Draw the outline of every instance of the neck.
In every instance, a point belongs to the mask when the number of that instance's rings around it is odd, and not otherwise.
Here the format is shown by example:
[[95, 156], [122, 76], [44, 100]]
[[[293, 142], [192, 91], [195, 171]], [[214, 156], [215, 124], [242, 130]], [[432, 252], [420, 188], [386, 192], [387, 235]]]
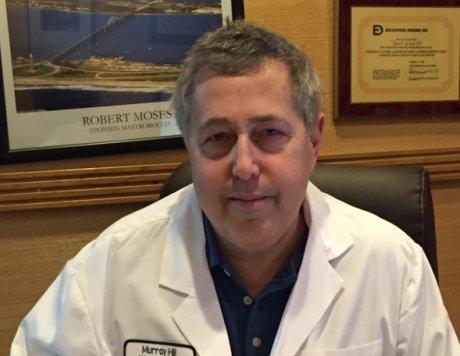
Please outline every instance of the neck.
[[305, 235], [307, 228], [303, 216], [299, 214], [292, 228], [287, 231], [278, 241], [275, 245], [270, 247], [269, 250], [244, 252], [238, 251], [233, 252], [223, 248], [222, 251], [233, 271], [249, 291], [252, 297], [256, 297], [284, 266], [291, 256], [299, 241]]

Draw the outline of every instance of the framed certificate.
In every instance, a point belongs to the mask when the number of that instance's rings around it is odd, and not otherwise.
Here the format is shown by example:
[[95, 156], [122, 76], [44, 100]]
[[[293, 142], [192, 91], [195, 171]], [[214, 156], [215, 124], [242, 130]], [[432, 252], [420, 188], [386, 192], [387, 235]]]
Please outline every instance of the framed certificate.
[[182, 143], [169, 102], [185, 53], [202, 34], [218, 27], [228, 18], [239, 18], [243, 16], [243, 0], [200, 0], [191, 2], [169, 1], [130, 0], [119, 2], [109, 1], [7, 0], [0, 3], [0, 163], [61, 158], [96, 154], [180, 147]]
[[338, 118], [365, 117], [376, 116], [385, 117], [411, 115], [448, 115], [460, 112], [460, 77], [459, 73], [460, 57], [459, 43], [460, 29], [460, 1], [426, 0], [417, 1], [389, 0], [372, 1], [354, 0], [341, 0], [336, 3], [336, 72], [334, 117]]

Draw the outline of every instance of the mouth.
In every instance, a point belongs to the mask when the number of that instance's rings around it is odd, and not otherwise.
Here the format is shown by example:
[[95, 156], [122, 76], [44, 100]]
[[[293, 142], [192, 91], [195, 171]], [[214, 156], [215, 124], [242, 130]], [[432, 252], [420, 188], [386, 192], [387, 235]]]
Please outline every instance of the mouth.
[[232, 205], [237, 205], [238, 207], [245, 208], [251, 208], [260, 207], [269, 202], [274, 198], [271, 196], [235, 196], [233, 197], [229, 197], [228, 200]]

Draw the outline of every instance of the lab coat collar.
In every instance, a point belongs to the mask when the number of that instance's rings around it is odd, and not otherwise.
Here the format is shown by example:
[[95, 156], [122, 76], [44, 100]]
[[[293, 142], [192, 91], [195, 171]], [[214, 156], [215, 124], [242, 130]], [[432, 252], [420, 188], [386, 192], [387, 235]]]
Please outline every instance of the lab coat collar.
[[201, 211], [196, 195], [191, 186], [179, 192], [185, 196], [177, 198], [183, 201], [172, 214], [169, 224], [169, 235], [166, 239], [160, 276], [160, 285], [176, 294], [182, 295], [184, 300], [173, 313], [172, 316], [179, 328], [199, 355], [232, 355], [224, 321], [206, 258], [204, 234]]
[[307, 245], [299, 275], [285, 310], [272, 350], [271, 355], [295, 355], [321, 319], [343, 290], [343, 281], [331, 265], [330, 261], [347, 252], [353, 246], [353, 239], [336, 211], [332, 211], [328, 200], [333, 198], [323, 193], [310, 182], [307, 191], [307, 198], [303, 206], [305, 219], [310, 229]]
[[353, 239], [350, 233], [350, 229], [343, 220], [342, 216], [338, 212], [339, 208], [337, 204], [333, 204], [335, 210], [331, 210], [331, 201], [336, 199], [320, 191], [314, 184], [310, 182], [307, 189], [307, 196], [303, 205], [304, 217], [310, 229], [309, 237], [318, 241], [319, 246], [324, 252], [328, 261], [333, 260], [348, 250], [353, 244]]
[[[171, 216], [169, 229], [170, 234], [166, 239], [159, 285], [183, 295], [184, 300], [173, 313], [173, 317], [178, 326], [200, 355], [231, 355], [230, 347], [224, 321], [206, 258], [204, 233], [200, 206], [193, 188], [189, 186], [179, 192], [177, 200], [181, 201]], [[272, 349], [272, 355], [288, 355], [295, 354], [334, 301], [340, 294], [343, 289], [343, 281], [331, 265], [330, 261], [347, 252], [353, 244], [353, 240], [342, 220], [331, 207], [329, 200], [333, 198], [323, 193], [310, 182], [303, 206], [304, 217], [309, 227], [309, 234], [307, 245], [299, 275], [287, 305]]]

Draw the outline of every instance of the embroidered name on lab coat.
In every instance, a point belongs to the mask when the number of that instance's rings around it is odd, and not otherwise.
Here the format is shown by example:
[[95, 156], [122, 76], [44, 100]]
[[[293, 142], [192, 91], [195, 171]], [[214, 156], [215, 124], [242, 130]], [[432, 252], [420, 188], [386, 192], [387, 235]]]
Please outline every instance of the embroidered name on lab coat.
[[196, 356], [196, 352], [194, 348], [189, 345], [185, 345], [163, 342], [152, 341], [142, 340], [127, 340], [124, 345], [124, 356], [151, 356], [149, 355], [158, 356]]

